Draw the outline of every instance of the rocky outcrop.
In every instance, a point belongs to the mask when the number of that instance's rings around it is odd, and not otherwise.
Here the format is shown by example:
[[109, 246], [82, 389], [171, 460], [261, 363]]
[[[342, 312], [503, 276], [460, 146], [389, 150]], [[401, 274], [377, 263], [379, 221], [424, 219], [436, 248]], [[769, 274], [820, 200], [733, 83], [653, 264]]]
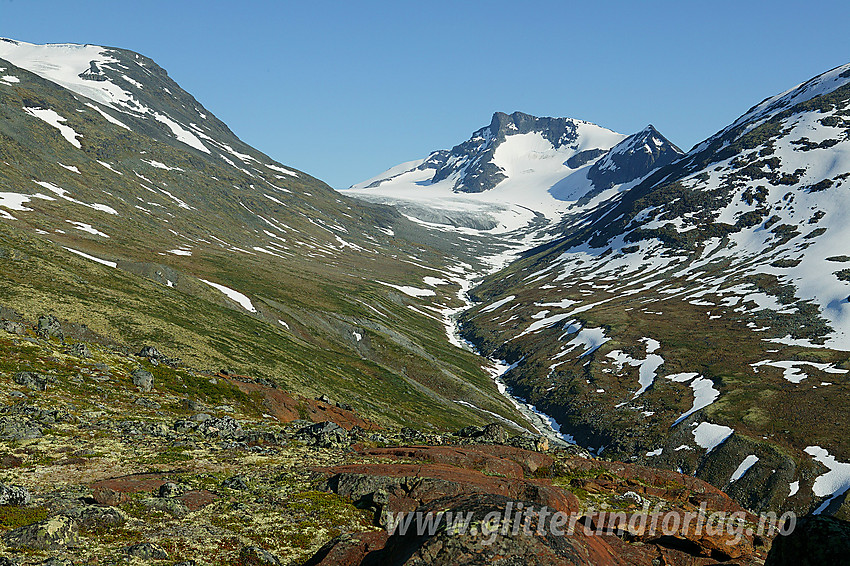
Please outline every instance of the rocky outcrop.
[[[328, 476], [326, 488], [375, 513], [375, 524], [388, 530], [382, 533], [368, 532], [338, 537], [323, 547], [307, 564], [313, 565], [434, 564], [479, 564], [500, 559], [512, 564], [542, 564], [565, 563], [581, 565], [672, 564], [707, 565], [734, 558], [740, 564], [757, 564], [756, 541], [751, 534], [687, 522], [668, 532], [649, 527], [648, 520], [659, 521], [671, 514], [698, 516], [700, 505], [703, 513], [732, 512], [745, 521], [755, 519], [721, 491], [693, 477], [632, 465], [575, 458], [559, 458], [506, 446], [422, 446], [361, 450], [361, 454], [388, 462], [381, 464], [355, 464], [322, 469]], [[623, 505], [622, 521], [614, 525], [571, 492], [601, 494]], [[459, 528], [457, 522], [426, 532], [418, 528], [398, 528], [400, 517], [410, 514], [418, 522], [423, 517], [472, 517]], [[538, 476], [572, 478], [565, 487]], [[566, 529], [552, 517], [571, 517], [573, 529]], [[652, 516], [647, 511], [649, 501], [664, 503]]]
[[4, 534], [3, 539], [6, 545], [11, 547], [38, 550], [55, 550], [65, 548], [76, 543], [78, 539], [79, 526], [75, 521], [67, 517], [58, 516], [30, 525], [15, 529]]

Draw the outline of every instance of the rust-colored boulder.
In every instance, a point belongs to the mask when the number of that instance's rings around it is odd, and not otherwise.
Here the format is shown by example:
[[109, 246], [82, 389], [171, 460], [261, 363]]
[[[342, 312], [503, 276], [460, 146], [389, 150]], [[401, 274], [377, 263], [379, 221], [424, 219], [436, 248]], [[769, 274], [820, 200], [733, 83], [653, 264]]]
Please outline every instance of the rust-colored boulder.
[[384, 548], [389, 537], [388, 533], [384, 530], [370, 531], [353, 534], [345, 534], [335, 538], [321, 548], [304, 566], [353, 566], [360, 565], [369, 554]]

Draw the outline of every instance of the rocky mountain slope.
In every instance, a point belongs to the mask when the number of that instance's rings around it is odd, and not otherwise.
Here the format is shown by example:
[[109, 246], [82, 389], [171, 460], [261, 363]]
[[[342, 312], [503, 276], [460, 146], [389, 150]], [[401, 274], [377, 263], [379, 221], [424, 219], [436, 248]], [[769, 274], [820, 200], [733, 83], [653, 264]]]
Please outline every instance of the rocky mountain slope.
[[491, 412], [521, 424], [522, 418], [497, 391], [476, 357], [447, 343], [443, 313], [461, 305], [456, 280], [478, 263], [452, 236], [430, 233], [390, 209], [348, 200], [306, 173], [284, 166], [245, 144], [151, 60], [133, 52], [90, 45], [35, 45], [2, 39], [0, 46], [0, 252], [3, 263], [0, 305], [8, 308], [7, 319], [34, 319], [46, 313], [84, 325], [106, 343], [153, 344], [164, 352], [177, 352], [196, 367], [231, 370], [284, 383], [292, 390], [313, 396], [325, 391], [347, 399], [371, 416], [391, 422], [459, 424], [492, 419]]
[[[832, 512], [842, 504], [850, 487], [850, 449], [846, 418], [850, 388], [848, 324], [850, 313], [850, 238], [846, 213], [850, 206], [850, 65], [842, 66], [760, 103], [735, 122], [683, 155], [579, 217], [566, 217], [559, 228], [560, 237], [533, 250], [474, 290], [480, 305], [463, 315], [464, 335], [486, 353], [515, 364], [505, 378], [515, 391], [554, 417], [578, 441], [599, 454], [693, 474], [721, 488], [751, 509], [793, 509], [799, 512]], [[603, 157], [593, 167], [600, 173], [608, 159]]]
[[[339, 401], [298, 397], [266, 380], [204, 372], [169, 359], [150, 346], [135, 352], [121, 345], [106, 346], [78, 339], [79, 326], [46, 318], [24, 324], [6, 323], [0, 333], [0, 561], [4, 565], [134, 564], [229, 565], [364, 564], [481, 563], [481, 554], [511, 556], [525, 564], [649, 564], [706, 565], [733, 558], [735, 564], [760, 565], [776, 532], [765, 526], [717, 489], [686, 475], [594, 459], [576, 447], [548, 450], [544, 438], [510, 434], [499, 423], [436, 434], [410, 428], [382, 427]], [[509, 501], [573, 516], [579, 527], [570, 535], [495, 536], [499, 544], [488, 545], [474, 530], [485, 512], [504, 512]], [[390, 534], [392, 517], [404, 512], [435, 509], [473, 512], [470, 529], [454, 536], [446, 528], [418, 538], [414, 532]], [[736, 513], [753, 532], [735, 531], [723, 519], [711, 533], [691, 523], [664, 535], [639, 518], [642, 514], [701, 513], [705, 520], [712, 513]], [[638, 518], [619, 535], [606, 527], [602, 511]], [[66, 345], [52, 334], [66, 335]]]

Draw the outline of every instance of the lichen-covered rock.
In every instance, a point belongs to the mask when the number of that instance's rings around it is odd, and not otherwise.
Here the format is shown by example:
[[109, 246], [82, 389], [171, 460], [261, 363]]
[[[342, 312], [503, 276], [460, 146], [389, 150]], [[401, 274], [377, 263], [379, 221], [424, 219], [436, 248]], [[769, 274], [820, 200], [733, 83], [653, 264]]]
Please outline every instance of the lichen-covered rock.
[[161, 560], [170, 558], [165, 549], [158, 545], [150, 542], [145, 542], [126, 547], [122, 550], [125, 554], [147, 560], [156, 559]]
[[91, 354], [88, 346], [84, 343], [79, 343], [71, 346], [68, 352], [71, 355], [82, 358], [86, 359], [91, 358]]
[[47, 339], [50, 337], [56, 337], [64, 341], [64, 334], [61, 325], [56, 317], [52, 315], [43, 315], [39, 317], [37, 324], [36, 331], [37, 336], [43, 339]]
[[6, 320], [0, 320], [0, 330], [6, 331], [6, 332], [18, 335], [24, 335], [26, 332], [26, 327], [22, 324], [17, 322]]
[[43, 435], [43, 428], [23, 418], [15, 416], [2, 416], [0, 419], [0, 440], [8, 441], [27, 440], [39, 438]]
[[77, 522], [69, 517], [57, 516], [37, 523], [12, 530], [3, 535], [3, 539], [7, 546], [15, 548], [27, 548], [37, 550], [54, 550], [63, 549], [78, 542], [79, 534], [79, 528]]
[[326, 448], [348, 444], [349, 438], [347, 431], [334, 422], [326, 421], [305, 427], [299, 430], [297, 434], [298, 438], [304, 440], [309, 444], [324, 448]]
[[26, 488], [19, 486], [11, 486], [0, 484], [0, 505], [6, 505], [23, 506], [29, 504], [31, 500], [31, 494]]
[[137, 368], [132, 372], [131, 376], [133, 384], [138, 387], [144, 392], [148, 392], [152, 389], [154, 381], [153, 375], [149, 372], [141, 368]]
[[244, 547], [240, 552], [239, 557], [242, 564], [254, 566], [280, 566], [281, 562], [278, 558], [269, 552], [261, 548], [254, 546]]
[[104, 527], [117, 527], [123, 525], [127, 522], [127, 516], [122, 510], [115, 507], [107, 507], [95, 505], [87, 505], [75, 508], [65, 513], [65, 515], [76, 520], [81, 529], [94, 529]]
[[51, 376], [46, 376], [33, 372], [19, 372], [13, 377], [16, 384], [27, 387], [32, 390], [42, 391], [46, 391], [49, 385], [56, 382], [56, 379]]

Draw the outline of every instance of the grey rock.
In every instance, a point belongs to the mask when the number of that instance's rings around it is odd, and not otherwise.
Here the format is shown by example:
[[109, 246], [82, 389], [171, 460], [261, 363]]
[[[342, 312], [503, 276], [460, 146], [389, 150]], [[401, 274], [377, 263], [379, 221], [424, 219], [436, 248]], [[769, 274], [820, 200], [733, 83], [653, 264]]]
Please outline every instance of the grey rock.
[[141, 368], [137, 368], [132, 372], [131, 377], [134, 385], [140, 388], [144, 392], [150, 392], [153, 386], [154, 378], [151, 373]]
[[58, 550], [77, 544], [79, 527], [75, 520], [68, 517], [58, 516], [30, 525], [15, 529], [4, 534], [3, 539], [7, 546], [18, 548], [26, 548], [38, 550]]
[[141, 350], [137, 356], [146, 358], [151, 359], [159, 360], [164, 357], [155, 347], [151, 346], [144, 346]]
[[153, 559], [168, 559], [169, 557], [166, 551], [160, 546], [156, 544], [148, 542], [136, 544], [125, 548], [124, 547], [123, 552], [131, 556], [148, 560]]
[[242, 561], [246, 563], [264, 566], [280, 566], [282, 563], [278, 558], [269, 552], [261, 548], [254, 546], [250, 546], [242, 549], [239, 556]]
[[467, 438], [477, 443], [498, 444], [503, 444], [507, 442], [508, 438], [507, 431], [499, 423], [492, 423], [483, 427], [469, 426], [458, 431], [457, 435], [463, 438]]
[[503, 426], [494, 422], [484, 427], [480, 436], [478, 437], [480, 441], [490, 443], [503, 443], [507, 441], [507, 433]]
[[238, 438], [242, 433], [242, 429], [240, 424], [236, 420], [229, 416], [225, 416], [220, 418], [215, 417], [205, 420], [198, 425], [197, 430], [207, 436], [217, 436], [220, 438]]
[[247, 490], [248, 486], [246, 482], [244, 477], [239, 475], [226, 479], [223, 483], [222, 481], [222, 486], [232, 489], [239, 490]]
[[171, 498], [176, 497], [180, 495], [184, 492], [183, 488], [177, 484], [172, 482], [168, 482], [162, 485], [161, 485], [158, 492], [158, 496], [162, 498]]
[[160, 409], [161, 407], [160, 403], [148, 398], [142, 397], [138, 397], [134, 402], [135, 405], [152, 409]]
[[189, 514], [189, 509], [180, 499], [172, 498], [147, 498], [142, 500], [140, 504], [149, 509], [165, 512], [177, 518], [183, 518]]
[[340, 426], [330, 421], [326, 421], [302, 428], [297, 432], [297, 437], [311, 445], [326, 448], [343, 445], [347, 445], [349, 441], [348, 433]]
[[124, 525], [128, 520], [127, 516], [122, 510], [115, 507], [104, 507], [96, 505], [84, 505], [65, 512], [65, 515], [75, 520], [80, 528], [89, 529], [101, 527], [118, 527]]
[[91, 354], [88, 347], [85, 343], [79, 343], [71, 346], [68, 353], [75, 356], [86, 359], [91, 358]]
[[0, 505], [21, 506], [29, 504], [31, 500], [31, 494], [26, 488], [19, 486], [11, 486], [0, 484]]
[[39, 438], [43, 435], [43, 429], [40, 425], [34, 424], [23, 418], [11, 416], [2, 416], [0, 419], [0, 440], [8, 441], [23, 440], [27, 440]]
[[42, 391], [46, 391], [49, 385], [56, 383], [56, 379], [51, 376], [47, 376], [33, 372], [19, 372], [13, 377], [16, 384], [27, 387], [32, 390]]
[[58, 338], [64, 342], [64, 334], [61, 325], [56, 317], [52, 315], [41, 315], [38, 320], [36, 330], [36, 335], [44, 340], [53, 337]]
[[17, 322], [5, 320], [0, 320], [0, 330], [6, 331], [6, 332], [18, 335], [24, 335], [26, 332], [26, 327], [22, 324]]

